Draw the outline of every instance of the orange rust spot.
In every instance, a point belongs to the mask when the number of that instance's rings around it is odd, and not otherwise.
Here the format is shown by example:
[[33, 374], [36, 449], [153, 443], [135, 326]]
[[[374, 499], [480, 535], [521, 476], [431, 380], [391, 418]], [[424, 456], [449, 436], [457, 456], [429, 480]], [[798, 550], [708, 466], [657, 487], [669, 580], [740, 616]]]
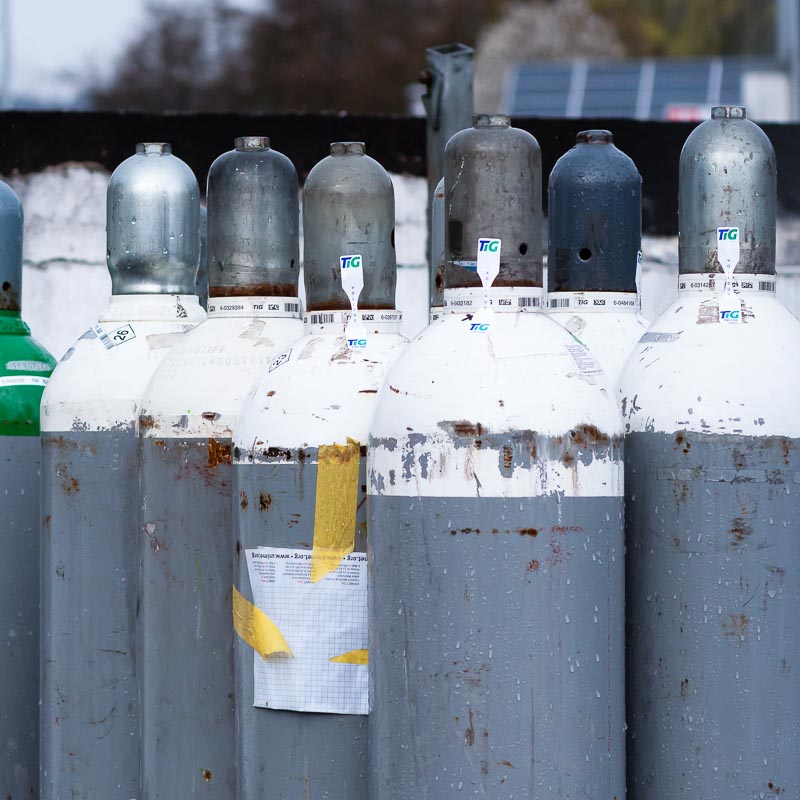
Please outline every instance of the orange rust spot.
[[270, 508], [272, 502], [271, 495], [267, 493], [260, 493], [259, 498], [259, 510], [262, 512]]
[[231, 448], [231, 444], [223, 444], [212, 438], [208, 442], [208, 456], [207, 463], [208, 467], [215, 467], [221, 463], [228, 464], [232, 464]]
[[722, 624], [724, 635], [728, 638], [742, 638], [746, 636], [749, 624], [749, 620], [745, 615], [741, 614], [729, 614], [727, 619], [723, 620]]
[[499, 766], [500, 765], [506, 766], [510, 768], [515, 768], [514, 766], [510, 761], [506, 760], [500, 760], [502, 761], [497, 762]]
[[465, 732], [464, 740], [466, 746], [470, 746], [474, 745], [475, 737], [475, 733], [473, 721], [473, 712], [471, 708], [469, 711], [469, 726]]
[[675, 548], [680, 549], [682, 544], [681, 540], [678, 536], [674, 536], [673, 539], [673, 544]]
[[746, 519], [740, 516], [741, 517], [735, 517], [732, 521], [730, 531], [734, 537], [734, 544], [737, 545], [743, 542], [752, 532], [752, 527]]
[[166, 444], [165, 440], [161, 439], [156, 439], [158, 440], [154, 440], [154, 445], [162, 448], [166, 447]]
[[585, 424], [577, 427], [571, 431], [571, 436], [574, 442], [580, 446], [607, 445], [610, 441], [609, 436], [601, 431], [594, 425], [589, 424]]
[[267, 397], [271, 397], [275, 395], [276, 393], [276, 391], [275, 390], [271, 390], [267, 392]]
[[44, 521], [43, 521], [45, 526], [49, 527], [51, 523], [51, 515], [49, 514], [45, 516]]
[[67, 495], [80, 491], [80, 485], [78, 479], [65, 476], [65, 478], [62, 482], [62, 488], [63, 492]]
[[204, 769], [203, 771], [202, 769], [203, 780], [206, 782], [210, 782], [212, 779], [212, 774], [210, 770], [208, 769]]
[[503, 453], [503, 465], [505, 470], [511, 470], [513, 463], [513, 452], [511, 447], [505, 444], [502, 449]]
[[568, 467], [574, 463], [575, 459], [570, 453], [566, 453], [562, 456], [561, 460], [564, 465]]
[[480, 436], [483, 432], [483, 426], [479, 423], [474, 424], [466, 420], [460, 420], [452, 423], [453, 432], [457, 435], [462, 436]]
[[688, 695], [688, 686], [689, 682], [688, 678], [685, 678], [681, 681], [680, 688], [681, 697], [685, 699]]
[[529, 536], [536, 537], [539, 533], [538, 529], [531, 527], [527, 527], [525, 528], [519, 528], [518, 533], [522, 536]]
[[531, 572], [535, 572], [539, 570], [540, 565], [538, 559], [533, 559], [528, 563], [527, 571]]
[[244, 511], [248, 506], [248, 498], [245, 490], [240, 490], [240, 506]]
[[147, 430], [151, 429], [155, 426], [155, 422], [154, 418], [150, 415], [141, 415], [139, 422], [139, 426], [141, 430]]

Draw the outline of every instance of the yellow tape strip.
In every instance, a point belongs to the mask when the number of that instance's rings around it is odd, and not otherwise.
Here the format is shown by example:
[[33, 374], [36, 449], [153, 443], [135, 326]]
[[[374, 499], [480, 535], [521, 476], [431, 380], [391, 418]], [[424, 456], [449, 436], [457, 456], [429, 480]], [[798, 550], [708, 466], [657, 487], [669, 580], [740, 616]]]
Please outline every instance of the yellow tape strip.
[[315, 583], [337, 569], [343, 557], [353, 552], [355, 543], [356, 512], [358, 500], [358, 483], [360, 460], [360, 443], [347, 437], [347, 445], [324, 445], [319, 447], [314, 529], [310, 581]]
[[341, 655], [329, 659], [330, 662], [337, 663], [364, 665], [368, 664], [368, 649], [358, 649], [349, 651]]
[[282, 652], [293, 656], [292, 652], [280, 631], [271, 619], [262, 611], [250, 602], [233, 587], [232, 592], [233, 624], [238, 635], [264, 658], [271, 654]]

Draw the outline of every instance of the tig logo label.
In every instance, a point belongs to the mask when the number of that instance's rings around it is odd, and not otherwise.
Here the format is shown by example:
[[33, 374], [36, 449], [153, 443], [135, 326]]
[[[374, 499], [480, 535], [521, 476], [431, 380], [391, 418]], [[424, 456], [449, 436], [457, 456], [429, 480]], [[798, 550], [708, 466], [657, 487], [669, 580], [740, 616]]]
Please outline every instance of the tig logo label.
[[366, 347], [368, 341], [364, 338], [347, 338], [347, 344], [349, 348], [361, 348]]
[[478, 252], [486, 252], [495, 253], [499, 251], [501, 239], [479, 238], [479, 243]]
[[725, 241], [736, 241], [738, 238], [739, 230], [738, 226], [733, 228], [718, 228], [718, 239], [720, 242]]
[[470, 331], [484, 331], [488, 330], [490, 326], [489, 323], [470, 323]]
[[357, 269], [362, 267], [362, 259], [361, 255], [346, 255], [340, 257], [340, 265], [342, 270], [350, 268]]
[[741, 310], [720, 310], [720, 321], [729, 322], [738, 322], [740, 319]]

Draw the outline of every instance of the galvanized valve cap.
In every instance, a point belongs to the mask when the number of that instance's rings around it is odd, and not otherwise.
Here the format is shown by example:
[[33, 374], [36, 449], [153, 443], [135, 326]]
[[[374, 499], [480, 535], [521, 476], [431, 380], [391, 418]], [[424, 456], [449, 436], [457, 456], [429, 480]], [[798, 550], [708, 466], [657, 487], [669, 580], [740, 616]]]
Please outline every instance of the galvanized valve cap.
[[18, 197], [8, 184], [0, 181], [0, 311], [19, 311], [21, 307], [23, 223], [23, 209]]
[[559, 159], [551, 173], [549, 181], [549, 227], [548, 292], [581, 291], [636, 292], [636, 274], [638, 255], [641, 248], [641, 177], [633, 161], [613, 145], [613, 134], [605, 130], [589, 130], [578, 133], [576, 145]]
[[523, 130], [511, 127], [509, 116], [480, 114], [474, 116], [473, 127], [456, 133], [447, 144], [445, 151], [445, 213], [446, 217], [445, 250], [446, 259], [445, 288], [479, 287], [481, 283], [476, 271], [468, 266], [477, 262], [478, 238], [483, 237], [501, 238], [500, 271], [493, 286], [542, 286], [542, 264], [541, 151], [535, 138]]
[[771, 142], [761, 128], [747, 118], [745, 107], [720, 106], [712, 108], [711, 117], [694, 129], [685, 142], [680, 159], [679, 210], [679, 273], [685, 274], [722, 272], [717, 256], [719, 228], [738, 228], [739, 258], [735, 273], [775, 274], [776, 222], [776, 158]]
[[330, 155], [314, 166], [307, 178], [304, 188], [303, 217], [304, 239], [304, 274], [307, 310], [349, 310], [351, 305], [341, 285], [340, 258], [345, 255], [362, 255], [364, 285], [358, 304], [359, 309], [389, 309], [395, 307], [396, 259], [394, 240], [395, 211], [393, 186], [389, 175], [378, 162], [366, 155], [364, 142], [337, 142], [331, 144]]
[[136, 145], [136, 154], [122, 162], [112, 174], [107, 191], [107, 258], [113, 294], [194, 294], [200, 254], [200, 205], [198, 184], [192, 171], [183, 161], [172, 155], [170, 145], [165, 143], [145, 143]]
[[298, 177], [292, 162], [284, 155], [270, 148], [268, 137], [237, 137], [234, 149], [219, 156], [209, 169], [207, 190], [209, 258], [209, 295], [213, 297], [248, 296], [297, 296], [299, 275], [299, 216]]

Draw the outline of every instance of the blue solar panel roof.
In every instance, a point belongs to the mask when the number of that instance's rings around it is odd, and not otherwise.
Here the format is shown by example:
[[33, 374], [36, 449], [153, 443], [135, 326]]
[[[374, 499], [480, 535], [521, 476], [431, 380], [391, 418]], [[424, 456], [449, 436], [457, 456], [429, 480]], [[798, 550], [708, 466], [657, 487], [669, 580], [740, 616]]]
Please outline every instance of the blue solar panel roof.
[[778, 68], [774, 61], [765, 59], [715, 57], [698, 59], [652, 59], [617, 62], [587, 61], [578, 59], [567, 62], [538, 62], [515, 65], [510, 71], [506, 106], [509, 114], [523, 116], [592, 117], [635, 117], [645, 119], [662, 119], [683, 108], [701, 107], [705, 109], [718, 104], [742, 104], [742, 78], [745, 72]]

